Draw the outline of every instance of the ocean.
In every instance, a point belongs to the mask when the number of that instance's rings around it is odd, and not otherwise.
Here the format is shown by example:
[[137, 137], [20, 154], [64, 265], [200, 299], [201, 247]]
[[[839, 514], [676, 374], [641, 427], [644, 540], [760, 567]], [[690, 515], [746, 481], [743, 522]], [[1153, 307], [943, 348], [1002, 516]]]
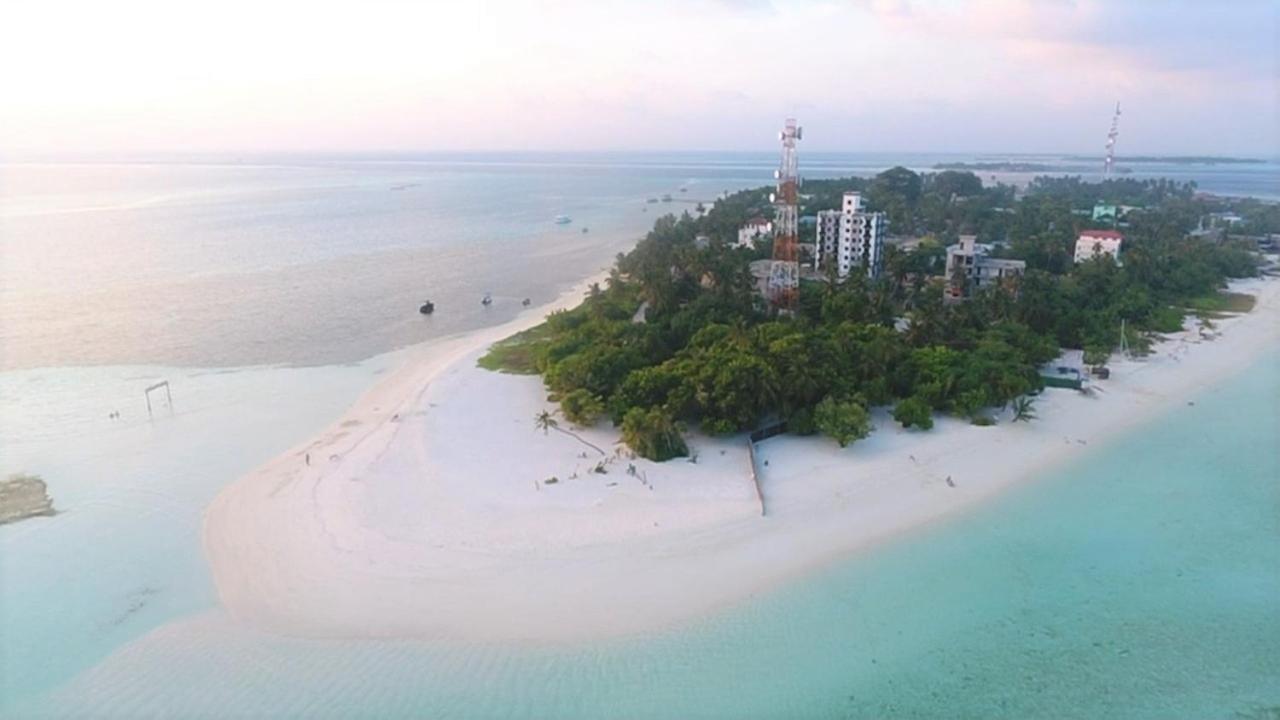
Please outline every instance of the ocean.
[[[771, 154], [476, 155], [363, 158], [270, 158], [0, 166], [0, 471], [42, 474], [61, 515], [0, 527], [0, 715], [262, 714], [475, 717], [1272, 717], [1280, 706], [1280, 533], [1276, 397], [1280, 396], [1280, 364], [1275, 356], [1175, 413], [982, 508], [673, 633], [553, 651], [503, 646], [449, 647], [402, 643], [324, 643], [253, 635], [235, 638], [235, 655], [144, 657], [136, 674], [93, 668], [166, 622], [195, 622], [218, 607], [200, 546], [200, 513], [221, 487], [329, 424], [411, 345], [511, 319], [525, 298], [543, 304], [632, 245], [659, 212], [687, 209], [724, 191], [769, 183]], [[1280, 186], [1280, 164], [1140, 167], [1224, 194], [1268, 195]], [[801, 155], [807, 177], [870, 173], [898, 162], [914, 167], [981, 156], [854, 156]], [[146, 412], [142, 389], [168, 379], [174, 398]], [[415, 311], [427, 297], [438, 305], [431, 318]]]

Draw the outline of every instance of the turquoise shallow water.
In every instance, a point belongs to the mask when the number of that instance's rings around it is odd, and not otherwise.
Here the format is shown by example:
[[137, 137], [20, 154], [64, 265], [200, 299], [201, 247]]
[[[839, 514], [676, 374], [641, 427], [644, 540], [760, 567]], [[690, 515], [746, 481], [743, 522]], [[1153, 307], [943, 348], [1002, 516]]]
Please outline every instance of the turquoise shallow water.
[[1246, 374], [1204, 392], [1183, 408], [977, 510], [901, 539], [678, 631], [626, 641], [551, 649], [494, 645], [445, 647], [406, 642], [338, 643], [272, 638], [242, 632], [204, 649], [175, 640], [136, 647], [127, 658], [69, 684], [44, 710], [96, 714], [562, 718], [1274, 718], [1280, 710], [1280, 426], [1280, 356], [1272, 354]]

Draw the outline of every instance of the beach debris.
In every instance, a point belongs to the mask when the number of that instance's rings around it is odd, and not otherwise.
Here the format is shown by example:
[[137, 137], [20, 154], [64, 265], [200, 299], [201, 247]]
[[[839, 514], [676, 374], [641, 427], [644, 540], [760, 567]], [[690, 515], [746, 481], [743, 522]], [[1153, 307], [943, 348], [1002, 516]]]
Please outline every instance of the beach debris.
[[699, 455], [697, 451], [691, 451], [687, 461], [692, 464], [698, 464]]
[[310, 467], [311, 463], [310, 454], [306, 452], [304, 459], [305, 465]]
[[628, 464], [627, 474], [633, 477], [637, 476], [637, 469], [634, 463]]
[[953, 488], [957, 486], [956, 485], [951, 476], [947, 476], [945, 481], [948, 486]]
[[606, 487], [614, 487], [618, 485], [619, 484], [615, 481], [616, 482], [610, 482], [606, 484]]
[[607, 472], [606, 460], [602, 460], [597, 463], [593, 468], [593, 472], [599, 474], [607, 474], [608, 470]]
[[47, 487], [43, 479], [36, 475], [15, 474], [0, 482], [0, 525], [38, 516], [52, 516], [57, 514], [47, 493]]
[[558, 477], [553, 476], [543, 481], [543, 484], [551, 485], [552, 484], [557, 484], [559, 481]]
[[109, 623], [112, 626], [118, 626], [145, 607], [148, 603], [150, 598], [158, 593], [158, 589], [147, 586], [145, 586], [135, 591], [128, 596], [129, 604], [122, 613]]

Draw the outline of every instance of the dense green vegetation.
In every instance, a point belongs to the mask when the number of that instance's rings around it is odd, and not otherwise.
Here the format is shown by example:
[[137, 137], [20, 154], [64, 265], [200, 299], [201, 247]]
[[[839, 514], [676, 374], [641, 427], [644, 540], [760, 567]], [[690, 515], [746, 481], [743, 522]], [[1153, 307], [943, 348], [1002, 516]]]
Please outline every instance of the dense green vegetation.
[[[877, 281], [855, 276], [845, 283], [804, 282], [795, 316], [772, 315], [757, 296], [748, 264], [769, 250], [732, 248], [738, 228], [751, 216], [771, 214], [765, 189], [740, 192], [718, 203], [702, 218], [663, 216], [633, 251], [621, 256], [605, 286], [593, 288], [580, 307], [551, 315], [540, 328], [496, 346], [481, 362], [486, 367], [539, 372], [567, 419], [584, 426], [607, 414], [636, 453], [659, 461], [687, 453], [681, 429], [694, 425], [711, 435], [746, 431], [783, 421], [791, 433], [823, 432], [845, 445], [870, 433], [869, 406], [896, 405], [893, 417], [907, 427], [930, 428], [933, 413], [951, 413], [986, 425], [993, 411], [1017, 399], [1020, 420], [1035, 416], [1025, 396], [1042, 388], [1038, 368], [1065, 348], [1086, 348], [1092, 362], [1103, 362], [1118, 342], [1124, 320], [1130, 347], [1143, 348], [1150, 333], [1178, 329], [1184, 309], [1215, 294], [1227, 278], [1256, 274], [1256, 254], [1233, 242], [1218, 244], [1188, 237], [1202, 213], [1231, 209], [1264, 226], [1271, 221], [1272, 206], [1198, 197], [1193, 185], [1123, 179], [1089, 184], [1075, 178], [1039, 179], [1019, 198], [1009, 186], [985, 187], [972, 173], [951, 171], [921, 175], [898, 167], [874, 177], [806, 182], [802, 214], [837, 206], [846, 189], [864, 191], [872, 208], [888, 212], [895, 233], [926, 235], [913, 251], [887, 248], [885, 271]], [[962, 304], [944, 305], [940, 282], [946, 243], [969, 231], [999, 245], [1001, 255], [1025, 260], [1028, 271], [1017, 289], [994, 289]], [[1074, 266], [1071, 251], [1078, 231], [1092, 226], [1088, 210], [1098, 201], [1141, 206], [1128, 214], [1122, 267], [1105, 258]], [[708, 235], [710, 243], [700, 247], [695, 236]]]

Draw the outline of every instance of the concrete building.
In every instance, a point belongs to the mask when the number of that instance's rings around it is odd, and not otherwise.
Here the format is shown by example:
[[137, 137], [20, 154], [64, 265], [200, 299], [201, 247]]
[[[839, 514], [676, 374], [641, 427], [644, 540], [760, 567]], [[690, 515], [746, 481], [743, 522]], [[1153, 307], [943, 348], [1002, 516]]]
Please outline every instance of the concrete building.
[[756, 240], [768, 236], [772, 233], [772, 222], [761, 217], [757, 217], [748, 221], [738, 232], [738, 239], [736, 245], [739, 247], [752, 247]]
[[998, 286], [1016, 288], [1017, 279], [1024, 274], [1026, 265], [1024, 261], [989, 257], [992, 245], [976, 243], [976, 236], [966, 235], [960, 237], [960, 242], [947, 247], [946, 274], [946, 299], [953, 302], [970, 297], [977, 291]]
[[1075, 244], [1074, 259], [1077, 264], [1104, 254], [1110, 255], [1116, 264], [1120, 264], [1120, 252], [1124, 234], [1114, 230], [1087, 230], [1081, 232]]
[[865, 267], [866, 275], [871, 278], [878, 277], [883, 265], [883, 247], [887, 226], [887, 216], [883, 213], [864, 210], [860, 193], [849, 192], [844, 194], [841, 209], [818, 212], [816, 220], [815, 251], [815, 269], [826, 271], [833, 266], [837, 278], [846, 278], [854, 269]]
[[1109, 221], [1113, 223], [1117, 221], [1119, 216], [1118, 210], [1116, 205], [1098, 203], [1094, 206], [1091, 217], [1094, 222]]

